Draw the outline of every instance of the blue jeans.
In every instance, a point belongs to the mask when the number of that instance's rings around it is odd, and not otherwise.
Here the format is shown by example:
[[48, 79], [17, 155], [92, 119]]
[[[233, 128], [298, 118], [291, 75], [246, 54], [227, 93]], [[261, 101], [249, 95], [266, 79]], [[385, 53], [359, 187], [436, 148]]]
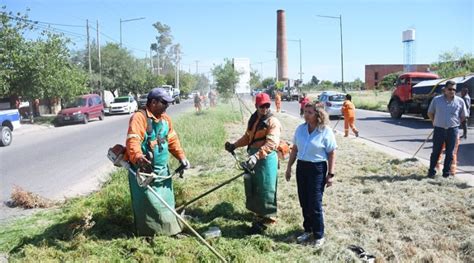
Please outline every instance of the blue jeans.
[[443, 171], [443, 176], [448, 177], [453, 158], [453, 153], [456, 142], [458, 135], [458, 127], [455, 127], [447, 129], [436, 127], [435, 126], [433, 136], [433, 149], [430, 158], [429, 175], [436, 175], [435, 167], [437, 163], [442, 150], [443, 143], [445, 143], [445, 157]]
[[324, 223], [323, 214], [322, 199], [326, 181], [327, 163], [325, 162], [312, 163], [298, 160], [296, 170], [296, 174], [298, 194], [299, 199], [302, 210], [304, 220], [303, 223], [304, 232], [313, 232], [315, 240], [324, 237]]

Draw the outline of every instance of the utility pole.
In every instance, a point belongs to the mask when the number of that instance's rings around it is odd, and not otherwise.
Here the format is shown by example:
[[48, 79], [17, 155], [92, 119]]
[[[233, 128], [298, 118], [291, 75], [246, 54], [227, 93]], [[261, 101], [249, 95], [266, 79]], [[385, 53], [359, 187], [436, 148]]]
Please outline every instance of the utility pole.
[[180, 85], [179, 84], [179, 74], [180, 76], [179, 69], [180, 68], [179, 65], [180, 60], [179, 57], [179, 51], [180, 50], [176, 49], [176, 84], [175, 82], [176, 86], [175, 88], [179, 89]]
[[346, 92], [344, 84], [344, 74], [343, 57], [343, 44], [342, 21], [342, 15], [339, 16], [340, 24], [340, 35], [341, 53], [341, 68], [342, 90], [344, 93]]
[[98, 82], [99, 89], [102, 95], [102, 98], [104, 98], [104, 94], [102, 88], [101, 71], [101, 49], [100, 45], [99, 30], [99, 22], [97, 19], [97, 39], [98, 57], [99, 75], [99, 84]]
[[89, 74], [90, 74], [89, 78], [91, 78], [92, 74], [91, 63], [91, 51], [90, 42], [89, 27], [88, 18], [86, 21], [87, 36], [87, 40], [88, 56], [88, 62]]
[[150, 45], [150, 59], [151, 73], [154, 73], [153, 57], [152, 49]]
[[337, 17], [333, 16], [317, 15], [319, 17], [335, 19], [338, 19], [340, 23], [340, 38], [341, 60], [341, 81], [342, 91], [345, 92], [344, 80], [344, 76], [343, 53], [343, 42], [342, 19], [342, 15], [340, 15]]
[[195, 60], [196, 66], [196, 76], [199, 72], [199, 67], [198, 66], [199, 60]]

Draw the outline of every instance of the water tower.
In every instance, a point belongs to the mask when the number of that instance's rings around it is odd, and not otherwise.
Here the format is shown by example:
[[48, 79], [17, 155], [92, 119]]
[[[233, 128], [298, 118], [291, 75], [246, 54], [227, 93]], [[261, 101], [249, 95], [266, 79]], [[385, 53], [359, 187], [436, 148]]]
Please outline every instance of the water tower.
[[402, 32], [402, 39], [404, 50], [404, 72], [409, 72], [414, 70], [415, 60], [415, 29], [409, 29]]

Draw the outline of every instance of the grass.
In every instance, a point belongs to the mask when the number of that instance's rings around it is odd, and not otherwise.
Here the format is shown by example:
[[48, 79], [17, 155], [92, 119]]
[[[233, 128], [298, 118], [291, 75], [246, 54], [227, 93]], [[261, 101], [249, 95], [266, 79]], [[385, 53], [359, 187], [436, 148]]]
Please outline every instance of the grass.
[[[222, 232], [221, 238], [211, 240], [212, 245], [230, 261], [239, 262], [329, 262], [358, 262], [355, 255], [346, 247], [352, 244], [358, 245], [377, 257], [377, 262], [474, 262], [474, 190], [463, 183], [453, 180], [425, 179], [426, 168], [414, 160], [402, 160], [394, 159], [362, 144], [358, 139], [338, 137], [336, 180], [335, 185], [325, 190], [324, 201], [327, 243], [319, 250], [296, 244], [296, 236], [302, 232], [302, 221], [294, 177], [289, 183], [284, 180], [285, 162], [279, 171], [278, 194], [278, 225], [269, 228], [267, 235], [245, 235], [252, 221], [252, 214], [245, 209], [243, 183], [240, 179], [209, 195], [189, 207], [185, 213], [191, 217], [190, 223], [201, 234], [212, 226], [218, 226]], [[157, 236], [152, 238], [134, 237], [132, 230], [132, 216], [128, 186], [125, 170], [117, 170], [101, 190], [87, 197], [70, 200], [60, 207], [0, 226], [0, 252], [8, 253], [10, 262], [64, 261], [113, 262], [117, 261], [164, 262], [216, 261], [214, 255], [190, 236], [181, 239]], [[198, 115], [192, 113], [176, 120], [175, 125], [188, 156], [194, 168], [185, 174], [185, 178], [174, 180], [177, 205], [197, 195], [238, 173], [233, 158], [223, 150], [223, 144], [229, 138], [233, 140], [242, 135], [245, 125], [240, 122], [240, 112], [230, 110], [230, 106], [222, 106]], [[276, 114], [283, 124], [283, 138], [289, 140], [300, 120], [284, 114]], [[243, 158], [245, 151], [239, 150], [238, 154]]]
[[352, 100], [356, 108], [361, 109], [381, 111], [387, 112], [387, 106], [391, 96], [391, 91], [364, 90], [366, 91], [354, 91], [349, 93], [352, 95]]
[[[39, 125], [52, 125], [54, 124], [54, 120], [56, 117], [56, 115], [46, 115], [42, 116], [34, 117], [34, 124]], [[22, 121], [28, 124], [30, 123], [30, 119], [24, 119]]]

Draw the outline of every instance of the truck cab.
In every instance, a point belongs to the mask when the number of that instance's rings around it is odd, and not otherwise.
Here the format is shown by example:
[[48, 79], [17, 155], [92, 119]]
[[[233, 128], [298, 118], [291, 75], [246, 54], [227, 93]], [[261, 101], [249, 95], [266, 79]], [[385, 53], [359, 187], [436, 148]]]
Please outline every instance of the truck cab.
[[426, 113], [427, 107], [427, 101], [423, 101], [414, 99], [413, 92], [413, 86], [423, 81], [439, 79], [438, 75], [432, 73], [422, 72], [409, 72], [403, 74], [399, 76], [395, 84], [394, 83], [395, 87], [388, 105], [388, 109], [391, 115], [391, 117], [396, 119], [401, 118], [402, 114], [407, 113], [421, 113], [426, 119], [427, 115]]
[[8, 110], [1, 110], [0, 113], [0, 146], [7, 146], [11, 144], [13, 138], [12, 135], [12, 131], [15, 129], [19, 128], [21, 126], [20, 121], [20, 115], [18, 110], [16, 109], [12, 109]]

